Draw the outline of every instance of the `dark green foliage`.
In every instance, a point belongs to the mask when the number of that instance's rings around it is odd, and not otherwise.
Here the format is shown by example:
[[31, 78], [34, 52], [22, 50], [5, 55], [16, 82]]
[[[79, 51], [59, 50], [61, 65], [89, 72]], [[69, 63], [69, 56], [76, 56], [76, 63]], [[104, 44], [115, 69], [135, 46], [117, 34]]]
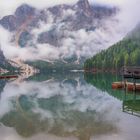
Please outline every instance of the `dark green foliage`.
[[128, 34], [126, 38], [125, 38], [121, 41], [117, 43], [108, 49], [103, 51], [102, 51], [96, 55], [86, 61], [84, 67], [86, 68], [84, 69], [89, 69], [94, 68], [106, 70], [110, 69], [117, 70], [121, 68], [123, 66], [140, 66], [140, 26], [138, 26], [129, 34]]
[[15, 72], [13, 71], [18, 70], [12, 66], [5, 57], [1, 49], [0, 50], [0, 68], [5, 69], [6, 69], [10, 72]]

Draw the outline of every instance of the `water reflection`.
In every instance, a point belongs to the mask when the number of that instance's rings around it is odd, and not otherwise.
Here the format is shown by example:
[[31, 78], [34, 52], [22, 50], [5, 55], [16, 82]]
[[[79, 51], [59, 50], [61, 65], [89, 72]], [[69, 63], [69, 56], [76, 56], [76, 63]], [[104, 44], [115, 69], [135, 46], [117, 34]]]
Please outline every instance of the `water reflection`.
[[[0, 133], [6, 128], [11, 128], [15, 130], [17, 134], [12, 130], [13, 136], [18, 135], [18, 140], [23, 138], [30, 139], [35, 139], [38, 137], [35, 135], [40, 135], [42, 140], [45, 134], [46, 139], [55, 139], [68, 139], [89, 140], [94, 138], [99, 140], [101, 136], [115, 136], [121, 134], [120, 124], [122, 124], [122, 113], [120, 109], [122, 102], [109, 95], [106, 91], [102, 91], [96, 87], [89, 84], [85, 81], [82, 74], [68, 74], [67, 76], [64, 74], [58, 75], [52, 74], [54, 75], [38, 75], [20, 83], [12, 82], [8, 82], [1, 88], [0, 111], [0, 123], [1, 121]], [[7, 133], [3, 138], [0, 134], [0, 139], [7, 137]], [[5, 131], [9, 132], [9, 130], [5, 130]], [[14, 140], [17, 136], [13, 138]]]
[[127, 95], [126, 92], [124, 98], [123, 103], [123, 112], [127, 112], [126, 113], [140, 117], [140, 97], [139, 93], [137, 94], [136, 92], [132, 92], [134, 93], [130, 93], [132, 94], [132, 98], [130, 99], [131, 98], [127, 99]]
[[99, 88], [103, 91], [107, 91], [110, 95], [122, 101], [123, 102], [122, 106], [122, 110], [127, 113], [138, 116], [140, 117], [140, 93], [134, 92], [129, 92], [125, 90], [113, 90], [111, 87], [112, 83], [115, 81], [120, 81], [123, 79], [118, 75], [110, 74], [106, 74], [101, 73], [97, 74], [87, 74], [85, 75], [85, 79], [86, 79], [88, 83], [90, 83], [98, 88]]

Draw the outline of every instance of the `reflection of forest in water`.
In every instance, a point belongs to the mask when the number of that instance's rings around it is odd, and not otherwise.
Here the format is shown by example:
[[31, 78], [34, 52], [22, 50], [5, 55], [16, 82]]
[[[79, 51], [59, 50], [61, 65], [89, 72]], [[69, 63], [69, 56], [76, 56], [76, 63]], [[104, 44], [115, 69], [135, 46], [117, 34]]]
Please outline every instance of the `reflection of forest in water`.
[[[110, 106], [114, 106], [114, 110], [119, 112], [111, 97], [107, 95], [102, 94], [102, 92], [94, 87], [90, 85], [85, 82], [82, 74], [66, 74], [57, 75], [59, 74], [45, 75], [38, 75], [21, 83], [7, 83], [6, 86], [1, 87], [1, 89], [4, 88], [4, 90], [2, 90], [0, 102], [9, 105], [8, 109], [2, 116], [1, 114], [0, 122], [6, 126], [14, 128], [20, 136], [25, 137], [29, 137], [34, 135], [38, 133], [52, 134], [56, 136], [63, 137], [75, 136], [80, 140], [89, 140], [93, 136], [112, 134], [119, 132], [117, 125], [119, 118], [115, 115], [114, 115], [110, 109]], [[108, 104], [105, 104], [107, 100]]]
[[[96, 74], [85, 74], [84, 76], [86, 81], [96, 87], [102, 90], [102, 91], [106, 91], [107, 92], [112, 96], [122, 101], [123, 101], [123, 106], [122, 104], [123, 108], [122, 106], [123, 111], [131, 114], [134, 115], [140, 116], [140, 93], [129, 92], [122, 89], [123, 90], [118, 90], [118, 89], [116, 90], [112, 89], [111, 85], [113, 84], [111, 83], [118, 81], [122, 81], [122, 80], [121, 76], [109, 73], [103, 74], [104, 73], [100, 73]], [[139, 83], [139, 80], [138, 81]]]
[[3, 90], [7, 82], [7, 80], [2, 80], [4, 79], [0, 80], [0, 95]]

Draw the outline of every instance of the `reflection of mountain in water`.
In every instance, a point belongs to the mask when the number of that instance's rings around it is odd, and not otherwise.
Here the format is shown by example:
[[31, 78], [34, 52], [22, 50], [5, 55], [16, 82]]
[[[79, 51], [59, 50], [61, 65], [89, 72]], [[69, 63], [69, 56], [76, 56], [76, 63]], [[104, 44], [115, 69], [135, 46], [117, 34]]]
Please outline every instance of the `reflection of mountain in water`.
[[[106, 94], [101, 94], [103, 93], [92, 86], [85, 83], [81, 75], [73, 78], [72, 76], [63, 78], [60, 76], [62, 78], [52, 78], [55, 80], [50, 80], [39, 82], [32, 81], [28, 81], [21, 83], [17, 86], [13, 83], [8, 83], [5, 88], [5, 90], [2, 94], [2, 98], [5, 98], [5, 103], [6, 102], [10, 102], [13, 108], [2, 116], [0, 120], [5, 126], [11, 127], [15, 128], [19, 135], [24, 137], [28, 137], [42, 132], [51, 134], [63, 137], [74, 136], [79, 138], [79, 140], [89, 140], [93, 135], [96, 136], [105, 134], [116, 133], [118, 132], [117, 125], [119, 118], [111, 112], [113, 110], [117, 111], [119, 105], [115, 105], [111, 97]], [[9, 93], [6, 92], [10, 90], [12, 94], [7, 97], [4, 96]]]
[[40, 73], [37, 73], [37, 74], [33, 76], [28, 78], [28, 81], [39, 81], [37, 82], [46, 81], [51, 81], [49, 80], [54, 79], [58, 81], [71, 80], [69, 79], [76, 81], [78, 80], [75, 80], [77, 77], [81, 79], [81, 82], [84, 81], [82, 72], [77, 73], [79, 72], [74, 72], [62, 71], [61, 73], [55, 72]]
[[[57, 96], [49, 99], [40, 99], [37, 101], [40, 109], [39, 112], [33, 112], [34, 107], [32, 105], [34, 104], [25, 96], [21, 96], [19, 99], [17, 104], [15, 104], [16, 110], [11, 112], [10, 112], [4, 116], [1, 120], [2, 123], [7, 126], [14, 127], [20, 135], [27, 137], [32, 135], [38, 132], [45, 131], [45, 132], [54, 134], [58, 136], [69, 136], [73, 135], [79, 137], [80, 140], [89, 140], [92, 135], [107, 134], [105, 133], [115, 132], [116, 128], [108, 122], [106, 122], [103, 120], [96, 120], [97, 118], [97, 112], [95, 111], [89, 111], [83, 112], [76, 110], [70, 109], [71, 105], [63, 103], [61, 97]], [[45, 113], [42, 115], [46, 114], [46, 118], [41, 118], [40, 114], [38, 113]], [[98, 117], [103, 119], [100, 115]], [[51, 114], [49, 117], [49, 113]]]

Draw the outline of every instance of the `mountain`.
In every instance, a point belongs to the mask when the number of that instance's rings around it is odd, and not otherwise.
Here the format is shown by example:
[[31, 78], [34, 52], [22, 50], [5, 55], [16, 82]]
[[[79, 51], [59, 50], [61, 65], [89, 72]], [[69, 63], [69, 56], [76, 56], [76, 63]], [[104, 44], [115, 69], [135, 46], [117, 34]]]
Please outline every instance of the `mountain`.
[[[25, 30], [29, 28], [37, 27], [38, 26], [40, 21], [46, 22], [44, 23], [47, 24], [49, 19], [49, 14], [52, 16], [54, 16], [53, 21], [53, 22], [57, 23], [58, 21], [62, 23], [63, 22], [70, 23], [71, 25], [71, 29], [75, 30], [79, 30], [77, 29], [83, 27], [87, 28], [93, 26], [92, 23], [94, 22], [93, 20], [97, 18], [106, 18], [112, 15], [115, 15], [117, 11], [117, 8], [111, 8], [99, 6], [97, 5], [93, 6], [89, 4], [88, 0], [79, 0], [79, 2], [74, 5], [71, 6], [67, 5], [60, 5], [45, 9], [41, 10], [36, 9], [26, 4], [24, 4], [17, 8], [14, 14], [15, 15], [9, 15], [4, 17], [0, 20], [0, 24], [6, 29], [10, 31], [15, 31], [19, 29], [23, 24], [27, 27], [23, 29]], [[65, 12], [74, 12], [74, 15], [70, 14], [66, 17], [63, 17], [64, 15], [69, 13], [63, 13]], [[77, 26], [80, 24], [81, 24], [81, 26]], [[77, 23], [78, 23], [78, 25], [74, 24]], [[70, 10], [72, 11], [67, 11]]]
[[109, 70], [117, 70], [119, 69], [123, 66], [140, 66], [140, 23], [134, 30], [127, 34], [127, 36], [121, 41], [110, 47], [109, 49], [102, 51], [86, 61], [84, 66], [86, 70], [91, 70], [91, 71], [96, 69]]
[[[37, 57], [37, 59], [41, 58], [49, 62], [50, 61], [59, 60], [63, 62], [72, 58], [75, 58], [74, 61], [80, 63], [81, 59], [86, 58], [92, 55], [98, 51], [96, 50], [103, 49], [100, 47], [107, 47], [110, 42], [112, 35], [114, 29], [110, 28], [110, 24], [113, 25], [117, 25], [117, 21], [114, 18], [119, 10], [115, 7], [108, 7], [96, 5], [90, 5], [88, 0], [80, 0], [75, 4], [71, 5], [61, 4], [63, 5], [58, 5], [40, 10], [26, 4], [19, 6], [16, 10], [13, 15], [8, 15], [4, 17], [0, 20], [0, 25], [7, 30], [12, 33], [11, 41], [10, 43], [20, 48], [35, 48], [31, 53]], [[46, 50], [46, 56], [41, 48], [43, 47], [43, 49], [48, 48], [49, 51]], [[93, 44], [92, 51], [91, 51], [91, 44]], [[109, 37], [104, 36], [105, 33]], [[36, 55], [36, 51], [38, 54]]]

